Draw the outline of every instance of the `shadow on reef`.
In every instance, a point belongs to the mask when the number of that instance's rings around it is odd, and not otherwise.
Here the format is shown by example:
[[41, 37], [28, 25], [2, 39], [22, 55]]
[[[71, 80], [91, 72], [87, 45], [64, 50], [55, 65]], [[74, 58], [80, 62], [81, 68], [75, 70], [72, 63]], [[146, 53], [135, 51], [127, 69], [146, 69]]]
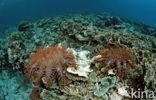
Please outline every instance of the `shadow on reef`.
[[[156, 91], [156, 85], [155, 81], [156, 73], [156, 58], [156, 28], [128, 19], [110, 15], [111, 14], [95, 14], [83, 13], [81, 14], [75, 14], [45, 18], [34, 20], [21, 22], [16, 30], [7, 31], [3, 34], [6, 34], [5, 38], [0, 40], [0, 63], [1, 69], [11, 69], [14, 71], [23, 71], [23, 65], [25, 65], [38, 48], [47, 48], [51, 46], [62, 46], [67, 48], [67, 50], [71, 50], [72, 53], [75, 57], [77, 68], [76, 70], [69, 66], [65, 71], [64, 74], [59, 74], [64, 76], [71, 80], [71, 83], [63, 86], [58, 84], [59, 77], [51, 77], [51, 71], [42, 66], [40, 68], [34, 63], [37, 62], [42, 65], [41, 62], [45, 65], [51, 61], [46, 57], [49, 53], [48, 52], [42, 56], [38, 56], [38, 52], [37, 55], [39, 60], [34, 60], [33, 65], [30, 61], [30, 77], [34, 79], [33, 81], [37, 79], [41, 80], [43, 84], [50, 81], [47, 80], [53, 80], [52, 85], [47, 87], [42, 84], [41, 83], [40, 88], [36, 88], [34, 83], [32, 93], [34, 97], [31, 94], [31, 99], [41, 99], [45, 100], [58, 99], [74, 99], [105, 100], [109, 99], [114, 100], [125, 100], [140, 99], [139, 97], [131, 98], [131, 89], [150, 92], [151, 91]], [[64, 60], [59, 59], [56, 61], [62, 64]], [[57, 68], [53, 70], [61, 71], [60, 67], [56, 67]], [[42, 77], [47, 74], [48, 78]], [[145, 95], [143, 99], [147, 99]], [[102, 59], [98, 56], [101, 55]], [[56, 57], [52, 57], [53, 59]], [[54, 74], [58, 75], [58, 73]]]

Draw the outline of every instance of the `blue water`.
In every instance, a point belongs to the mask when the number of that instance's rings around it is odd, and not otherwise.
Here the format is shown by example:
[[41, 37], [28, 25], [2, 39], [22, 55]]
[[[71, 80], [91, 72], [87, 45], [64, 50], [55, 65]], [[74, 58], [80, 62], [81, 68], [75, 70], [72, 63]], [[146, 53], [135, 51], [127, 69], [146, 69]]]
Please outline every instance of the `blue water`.
[[156, 26], [156, 0], [0, 0], [0, 31], [4, 31], [6, 28], [18, 25], [19, 22], [23, 20], [33, 19], [35, 18], [39, 18], [47, 16], [59, 15], [71, 13], [84, 12], [84, 11], [93, 12], [106, 12], [121, 16], [126, 17], [137, 20], [149, 25]]

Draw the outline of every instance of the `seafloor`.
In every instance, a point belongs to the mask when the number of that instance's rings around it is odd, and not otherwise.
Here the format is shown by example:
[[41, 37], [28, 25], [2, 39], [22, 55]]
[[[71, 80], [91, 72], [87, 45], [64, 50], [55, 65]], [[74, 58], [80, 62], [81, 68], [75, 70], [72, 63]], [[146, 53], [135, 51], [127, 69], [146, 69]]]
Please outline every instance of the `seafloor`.
[[[132, 51], [135, 56], [137, 64], [136, 69], [132, 71], [127, 68], [127, 72], [130, 73], [131, 78], [120, 79], [116, 74], [110, 75], [103, 74], [102, 68], [96, 68], [96, 62], [91, 62], [89, 66], [92, 71], [88, 73], [88, 77], [82, 77], [68, 73], [66, 76], [73, 82], [66, 86], [59, 86], [55, 80], [51, 88], [40, 88], [39, 97], [36, 97], [36, 100], [130, 100], [141, 99], [141, 95], [139, 98], [139, 92], [145, 91], [149, 94], [143, 96], [145, 100], [149, 98], [155, 98], [150, 94], [152, 91], [156, 92], [156, 28], [146, 25], [136, 21], [125, 18], [121, 18], [117, 16], [113, 16], [109, 14], [96, 14], [82, 13], [80, 14], [75, 14], [60, 16], [39, 19], [35, 20], [25, 21], [21, 22], [17, 28], [10, 29], [1, 34], [0, 45], [0, 100], [29, 100], [30, 95], [33, 87], [32, 82], [29, 83], [24, 77], [23, 66], [28, 60], [31, 54], [34, 53], [37, 48], [41, 48], [49, 46], [54, 46], [61, 45], [67, 48], [71, 48], [78, 52], [84, 51], [88, 51], [89, 53], [85, 59], [90, 59], [95, 56], [98, 51], [105, 49], [115, 47], [124, 47], [128, 48]], [[137, 95], [133, 98], [130, 96], [132, 88], [134, 91], [138, 91]], [[156, 94], [154, 94], [154, 95], [156, 100]]]

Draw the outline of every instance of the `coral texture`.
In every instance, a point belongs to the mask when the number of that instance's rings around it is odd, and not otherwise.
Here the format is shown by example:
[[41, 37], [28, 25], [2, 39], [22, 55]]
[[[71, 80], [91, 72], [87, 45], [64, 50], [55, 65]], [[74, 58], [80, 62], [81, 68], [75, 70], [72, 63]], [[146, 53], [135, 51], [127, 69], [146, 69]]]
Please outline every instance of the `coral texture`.
[[77, 57], [77, 69], [76, 70], [72, 68], [74, 67], [68, 67], [67, 70], [69, 73], [75, 74], [79, 76], [86, 77], [88, 77], [88, 74], [94, 70], [92, 70], [90, 69], [90, 65], [92, 62], [93, 61], [86, 56], [91, 52], [85, 50], [77, 52], [75, 51], [73, 49], [73, 52], [75, 52], [75, 56]]
[[70, 66], [71, 68], [71, 66], [75, 68], [76, 68], [76, 64], [75, 57], [72, 53], [65, 48], [64, 47], [60, 47], [50, 46], [45, 48], [37, 49], [36, 53], [32, 54], [32, 55], [29, 60], [29, 62], [23, 67], [25, 68], [24, 70], [26, 74], [26, 78], [31, 79], [33, 80], [34, 86], [38, 87], [39, 86], [41, 87], [42, 85], [46, 87], [47, 88], [51, 86], [52, 84], [52, 78], [53, 78], [57, 79], [60, 85], [65, 85], [71, 82], [70, 81], [65, 75], [66, 73], [66, 68]]
[[99, 97], [103, 96], [105, 93], [106, 95], [106, 93], [110, 88], [114, 87], [116, 80], [116, 78], [114, 77], [105, 77], [100, 80], [101, 81], [96, 82], [96, 86], [95, 84], [96, 90], [94, 91], [94, 95], [98, 96]]
[[[35, 83], [41, 87], [34, 87], [31, 95], [31, 99], [38, 100], [36, 99], [51, 100], [117, 100], [132, 100], [133, 98], [126, 97], [127, 93], [131, 93], [131, 89], [134, 88], [134, 91], [145, 91], [149, 92], [152, 91], [156, 91], [156, 58], [156, 28], [151, 26], [145, 25], [139, 22], [131, 20], [127, 18], [123, 18], [109, 14], [104, 13], [92, 14], [85, 12], [84, 13], [74, 14], [52, 17], [48, 17], [40, 19], [23, 22], [19, 23], [18, 29], [14, 28], [9, 29], [4, 32], [0, 36], [0, 75], [0, 86], [0, 97], [3, 100], [29, 100], [29, 95], [32, 89], [31, 84], [27, 84], [21, 75], [23, 73], [16, 75], [14, 73], [17, 71], [21, 71], [22, 65], [27, 63], [27, 58], [39, 47], [45, 47], [49, 45], [58, 45], [60, 42], [62, 46], [74, 48], [74, 50], [78, 52], [75, 56], [77, 59], [77, 69], [70, 70], [73, 74], [62, 74], [72, 81], [70, 85], [62, 86], [58, 83], [58, 78], [53, 75], [55, 70], [51, 69], [52, 73], [50, 78], [45, 77], [47, 71], [45, 66], [40, 78], [36, 79], [33, 77], [42, 69], [41, 65], [40, 67], [34, 66], [30, 74], [30, 68], [31, 64], [25, 72], [28, 73], [27, 78], [31, 80]], [[108, 60], [107, 61], [100, 58], [103, 55], [99, 55], [94, 57], [95, 52], [98, 52], [102, 50], [107, 52], [111, 49], [105, 49], [113, 46], [115, 47], [119, 46], [126, 47], [133, 51], [132, 53], [135, 53], [137, 64], [137, 69], [130, 69], [134, 67], [126, 60], [126, 68], [122, 69], [124, 64], [120, 64], [121, 72], [118, 72], [117, 61], [113, 64], [110, 64], [110, 66], [106, 67]], [[63, 67], [65, 72], [70, 68], [74, 68], [69, 66], [67, 69]], [[41, 63], [45, 62], [46, 64], [47, 60], [42, 60], [40, 56]], [[124, 80], [117, 77], [126, 76]], [[48, 87], [52, 84], [51, 88], [45, 88], [45, 85]], [[82, 50], [88, 51], [91, 53], [82, 52]], [[13, 72], [13, 77], [8, 75], [8, 74], [12, 74]], [[115, 49], [112, 54], [115, 53]], [[121, 56], [123, 54], [117, 54]], [[111, 77], [115, 75], [115, 78]], [[81, 76], [87, 76], [85, 78]], [[77, 75], [72, 75], [75, 73]], [[92, 57], [94, 58], [92, 61]], [[89, 71], [94, 70], [91, 72]]]
[[136, 62], [135, 57], [133, 54], [128, 48], [124, 47], [112, 47], [114, 48], [105, 49], [101, 51], [98, 53], [97, 54], [102, 56], [98, 59], [96, 60], [101, 63], [100, 64], [100, 65], [105, 66], [103, 70], [104, 70], [105, 74], [106, 73], [111, 69], [115, 70], [116, 71], [115, 75], [116, 74], [121, 78], [125, 78], [126, 76], [126, 72], [127, 70], [132, 68], [133, 70], [136, 66]]

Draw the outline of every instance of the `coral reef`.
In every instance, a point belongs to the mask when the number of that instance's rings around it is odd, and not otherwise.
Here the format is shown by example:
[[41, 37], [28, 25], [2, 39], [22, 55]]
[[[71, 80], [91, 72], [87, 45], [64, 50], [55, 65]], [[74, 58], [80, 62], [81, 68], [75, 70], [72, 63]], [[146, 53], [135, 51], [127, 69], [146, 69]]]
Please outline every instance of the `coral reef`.
[[24, 76], [22, 72], [18, 72], [10, 73], [14, 71], [10, 70], [12, 71], [8, 70], [2, 70], [4, 71], [0, 72], [0, 99], [3, 100], [30, 100], [29, 97], [30, 94], [32, 89], [30, 88], [32, 88], [31, 83], [28, 83], [24, 77]]
[[58, 47], [53, 46], [49, 47], [37, 49], [36, 53], [32, 54], [27, 64], [25, 64], [24, 69], [27, 79], [32, 79], [35, 86], [36, 87], [40, 86], [40, 88], [42, 84], [47, 88], [51, 86], [52, 86], [52, 81], [54, 81], [50, 78], [56, 78], [58, 81], [60, 85], [65, 85], [69, 83], [70, 81], [65, 75], [66, 72], [65, 72], [68, 66], [76, 68], [76, 64], [75, 57], [72, 53], [73, 52], [68, 51], [67, 49], [63, 47]]
[[[24, 21], [19, 24], [18, 29], [14, 29], [4, 32], [5, 37], [6, 38], [1, 41], [2, 50], [1, 48], [3, 54], [1, 55], [0, 55], [2, 59], [1, 61], [8, 65], [8, 64], [14, 69], [21, 69], [21, 65], [26, 62], [26, 60], [30, 55], [33, 52], [38, 48], [47, 46], [52, 45], [56, 45], [61, 42], [64, 46], [72, 48], [76, 48], [79, 49], [82, 45], [84, 49], [89, 50], [92, 52], [96, 46], [100, 44], [96, 42], [101, 42], [101, 40], [101, 39], [105, 39], [103, 41], [102, 43], [106, 45], [107, 44], [111, 42], [114, 44], [114, 42], [121, 42], [118, 44], [125, 42], [127, 42], [127, 46], [132, 45], [129, 43], [133, 41], [128, 40], [129, 36], [125, 36], [121, 35], [122, 39], [118, 38], [120, 40], [114, 40], [116, 36], [120, 34], [121, 33], [125, 35], [127, 34], [132, 35], [137, 32], [140, 34], [141, 33], [150, 34], [155, 36], [156, 30], [155, 32], [156, 29], [147, 25], [146, 26], [146, 30], [144, 27], [145, 25], [138, 22], [134, 22], [134, 21], [116, 16], [112, 16], [112, 15], [106, 13], [102, 14], [87, 14], [81, 13], [83, 14], [76, 14], [60, 16], [53, 17], [40, 19], [36, 20]], [[13, 39], [9, 39], [9, 37], [15, 36], [16, 35], [22, 37], [15, 40]], [[106, 33], [118, 33], [116, 34], [108, 34]], [[113, 38], [109, 39], [109, 36]], [[154, 44], [156, 42], [153, 42], [153, 46]], [[130, 39], [134, 40], [133, 38]], [[134, 38], [136, 38], [135, 35]]]
[[102, 56], [101, 57], [97, 59], [96, 60], [96, 67], [100, 67], [101, 69], [102, 70], [103, 70], [105, 74], [107, 73], [108, 75], [108, 71], [111, 69], [113, 69], [117, 75], [118, 76], [121, 78], [127, 77], [126, 76], [127, 71], [126, 73], [126, 71], [132, 68], [133, 69], [135, 69], [136, 65], [136, 62], [135, 57], [131, 51], [127, 48], [123, 47], [111, 47], [113, 48], [105, 49], [96, 54], [98, 55]]
[[26, 55], [24, 54], [25, 50], [25, 47], [23, 38], [21, 34], [23, 33], [17, 32], [13, 32], [9, 35], [8, 42], [8, 52], [7, 50], [8, 54], [8, 60], [10, 64], [12, 64], [14, 71], [16, 69], [20, 69], [24, 61], [24, 58], [26, 58]]
[[[95, 100], [130, 100], [135, 99], [128, 96], [131, 91], [131, 87], [135, 90], [139, 89], [142, 91], [156, 91], [155, 84], [155, 76], [156, 68], [155, 70], [156, 46], [156, 28], [128, 19], [117, 16], [113, 16], [107, 13], [101, 14], [96, 14], [82, 13], [80, 14], [75, 14], [51, 17], [21, 22], [17, 29], [7, 30], [4, 34], [3, 39], [0, 39], [0, 73], [6, 72], [3, 69], [11, 69], [11, 73], [14, 73], [16, 71], [23, 71], [23, 64], [25, 64], [25, 70], [27, 78], [33, 81], [33, 88], [31, 96], [30, 94], [30, 99], [38, 99], [49, 100], [53, 99], [58, 100], [66, 99], [71, 100], [75, 99], [80, 100], [84, 99]], [[65, 54], [71, 54], [74, 59], [77, 60], [76, 62], [69, 59], [70, 63], [66, 63], [66, 67], [51, 66], [49, 63], [54, 63], [54, 65], [60, 64], [62, 65], [66, 62], [63, 62], [64, 57], [59, 55], [59, 57], [57, 53], [63, 47], [72, 48], [73, 50], [69, 49], [65, 49]], [[54, 46], [55, 49], [60, 42], [62, 46], [56, 52], [50, 51], [48, 52], [54, 54], [48, 56], [48, 54], [43, 52], [52, 48], [48, 46]], [[60, 75], [63, 75], [67, 79], [72, 82], [67, 85], [61, 85]], [[6, 94], [8, 94], [9, 99], [11, 94], [16, 94], [13, 92], [6, 92], [3, 97], [7, 98]], [[98, 51], [102, 55], [95, 56]], [[10, 80], [7, 77], [0, 80]], [[5, 85], [11, 85], [7, 81]], [[112, 62], [110, 58], [116, 59]], [[49, 68], [54, 68], [54, 70], [49, 70]], [[120, 74], [118, 69], [122, 69]], [[23, 91], [20, 91], [19, 95], [23, 93]], [[13, 100], [18, 100], [14, 98], [10, 98]], [[111, 54], [105, 56], [106, 53]], [[124, 76], [124, 80], [120, 79]], [[106, 56], [110, 59], [105, 59]], [[34, 63], [37, 62], [39, 66]], [[63, 74], [59, 73], [63, 71]], [[25, 97], [28, 100], [28, 96]], [[126, 66], [124, 70], [124, 65]], [[17, 82], [12, 82], [12, 84]], [[103, 56], [103, 59], [100, 57]], [[110, 65], [109, 67], [105, 66]], [[39, 54], [41, 53], [45, 55]], [[55, 57], [52, 55], [56, 55]], [[56, 62], [52, 62], [56, 60]], [[49, 65], [47, 68], [47, 64]], [[76, 66], [76, 70], [74, 66]], [[106, 68], [108, 68], [108, 72]], [[107, 74], [103, 74], [106, 72]], [[6, 86], [6, 90], [8, 89]], [[41, 48], [43, 49], [36, 49]], [[33, 54], [31, 53], [36, 52]], [[96, 66], [101, 65], [98, 67]]]
[[145, 75], [144, 79], [146, 83], [146, 87], [144, 88], [148, 88], [146, 89], [151, 88], [154, 92], [156, 89], [156, 81], [155, 80], [156, 74], [155, 70], [156, 68], [155, 64], [156, 66], [156, 62], [152, 62], [152, 65], [150, 65]]

